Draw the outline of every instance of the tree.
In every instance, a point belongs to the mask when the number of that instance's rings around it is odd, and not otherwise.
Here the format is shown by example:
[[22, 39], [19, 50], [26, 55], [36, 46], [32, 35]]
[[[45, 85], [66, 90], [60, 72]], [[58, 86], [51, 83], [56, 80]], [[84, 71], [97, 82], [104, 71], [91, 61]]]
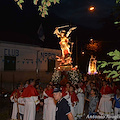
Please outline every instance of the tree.
[[107, 78], [113, 78], [115, 82], [116, 81], [120, 81], [120, 52], [117, 50], [115, 50], [115, 51], [107, 53], [111, 58], [112, 56], [112, 62], [100, 61], [96, 62], [100, 65], [98, 65], [98, 70], [104, 68], [105, 68], [107, 69], [103, 71], [103, 73], [107, 73], [107, 75], [108, 73]]
[[[37, 6], [38, 6], [38, 10], [40, 15], [43, 17], [46, 17], [44, 16], [48, 15], [48, 7], [52, 6], [53, 3], [55, 6], [56, 3], [60, 3], [60, 0], [33, 0], [33, 4]], [[22, 10], [23, 9], [22, 5], [24, 2], [24, 0], [14, 0], [20, 8]]]
[[[114, 81], [120, 81], [120, 51], [116, 50], [115, 51], [107, 53], [111, 58], [112, 56], [112, 62], [102, 61], [98, 61], [97, 63], [99, 64], [97, 69], [100, 70], [98, 69], [106, 68], [106, 70], [103, 70], [103, 73], [107, 73], [108, 74], [107, 77], [110, 78], [110, 77], [114, 79]], [[116, 2], [115, 13], [114, 13], [117, 17], [116, 18], [116, 22], [113, 23], [118, 25], [118, 29], [120, 25], [120, 0], [116, 0]]]
[[114, 15], [118, 17], [115, 17], [115, 21], [114, 24], [120, 25], [120, 0], [116, 0], [116, 5], [114, 11]]

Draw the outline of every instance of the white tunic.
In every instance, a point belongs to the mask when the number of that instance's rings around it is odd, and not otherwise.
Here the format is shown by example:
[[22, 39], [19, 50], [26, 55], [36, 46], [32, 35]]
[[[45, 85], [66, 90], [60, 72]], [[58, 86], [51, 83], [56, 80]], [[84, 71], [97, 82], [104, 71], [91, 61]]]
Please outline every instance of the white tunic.
[[77, 120], [77, 119], [82, 117], [83, 116], [84, 102], [84, 96], [83, 91], [80, 87], [77, 91], [75, 91], [79, 100], [79, 101], [75, 107], [75, 119]]
[[36, 105], [39, 103], [38, 96], [32, 96], [30, 97], [26, 97], [24, 98], [25, 104], [24, 118], [23, 120], [35, 120], [36, 110]]
[[[13, 96], [10, 97], [11, 102], [13, 102], [13, 106], [11, 119], [14, 120], [18, 119], [17, 118], [18, 109], [17, 106], [17, 102], [15, 102], [13, 98]], [[19, 113], [24, 114], [24, 106], [22, 105], [18, 105], [19, 109]], [[18, 100], [18, 103], [24, 104], [24, 102], [23, 98], [19, 97]], [[17, 99], [15, 99], [16, 101], [17, 101]], [[20, 117], [21, 117], [21, 116], [20, 115]]]
[[48, 99], [47, 103], [46, 110], [45, 120], [55, 120], [56, 107], [55, 103], [54, 98], [50, 97], [46, 98]]
[[[11, 102], [13, 102], [13, 106], [11, 119], [14, 120], [15, 119], [16, 120], [17, 118], [17, 111], [18, 113], [17, 106], [17, 102], [15, 102], [13, 96], [10, 97]], [[17, 99], [16, 98], [16, 100], [17, 100]]]
[[99, 106], [98, 107], [98, 111], [100, 115], [111, 115], [113, 111], [112, 110], [112, 101], [110, 100], [111, 98], [111, 94], [106, 94], [108, 95], [102, 95], [101, 99], [100, 100]]
[[[47, 106], [48, 102], [48, 98], [47, 98], [45, 99], [44, 100], [43, 113], [43, 120], [45, 120], [46, 116]], [[48, 96], [45, 92], [44, 90], [43, 92], [43, 96], [48, 97]]]

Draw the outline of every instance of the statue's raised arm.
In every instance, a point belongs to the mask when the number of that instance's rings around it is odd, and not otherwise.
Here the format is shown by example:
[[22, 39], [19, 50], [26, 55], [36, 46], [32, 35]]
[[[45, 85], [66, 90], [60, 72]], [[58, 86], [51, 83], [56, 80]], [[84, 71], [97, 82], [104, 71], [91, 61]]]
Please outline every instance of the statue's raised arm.
[[61, 37], [61, 34], [58, 29], [65, 28], [65, 27], [69, 27], [69, 25], [64, 25], [66, 26], [56, 27], [55, 30], [53, 34], [56, 34], [58, 38]]
[[56, 27], [54, 33], [52, 34], [56, 34], [58, 38], [61, 37], [60, 33], [58, 29], [60, 28], [58, 27]]

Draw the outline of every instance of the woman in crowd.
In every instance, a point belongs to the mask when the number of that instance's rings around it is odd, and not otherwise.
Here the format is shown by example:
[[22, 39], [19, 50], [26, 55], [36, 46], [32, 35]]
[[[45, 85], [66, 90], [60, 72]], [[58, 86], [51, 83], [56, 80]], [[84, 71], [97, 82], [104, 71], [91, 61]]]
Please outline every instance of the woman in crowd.
[[99, 107], [98, 106], [98, 111], [100, 115], [111, 115], [112, 113], [112, 98], [111, 100], [112, 96], [112, 90], [110, 86], [108, 86], [106, 81], [104, 79], [103, 84], [103, 85], [100, 91], [100, 92], [102, 96], [100, 100]]
[[99, 100], [97, 95], [95, 94], [97, 94], [97, 90], [95, 89], [91, 89], [91, 90], [88, 100], [86, 97], [85, 100], [87, 100], [89, 103], [89, 116], [95, 117], [93, 116], [97, 115], [97, 112]]

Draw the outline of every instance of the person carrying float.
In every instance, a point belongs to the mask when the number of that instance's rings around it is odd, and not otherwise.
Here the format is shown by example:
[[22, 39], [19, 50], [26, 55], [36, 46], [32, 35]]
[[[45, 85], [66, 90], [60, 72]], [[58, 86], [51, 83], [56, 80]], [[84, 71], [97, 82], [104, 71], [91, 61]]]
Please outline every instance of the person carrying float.
[[23, 91], [22, 96], [25, 102], [25, 105], [24, 118], [23, 120], [35, 120], [36, 110], [36, 105], [40, 103], [40, 102], [38, 98], [39, 93], [37, 91], [34, 86], [35, 85], [35, 81], [32, 79], [30, 79], [29, 81], [30, 85], [29, 83], [28, 87], [26, 87]]

